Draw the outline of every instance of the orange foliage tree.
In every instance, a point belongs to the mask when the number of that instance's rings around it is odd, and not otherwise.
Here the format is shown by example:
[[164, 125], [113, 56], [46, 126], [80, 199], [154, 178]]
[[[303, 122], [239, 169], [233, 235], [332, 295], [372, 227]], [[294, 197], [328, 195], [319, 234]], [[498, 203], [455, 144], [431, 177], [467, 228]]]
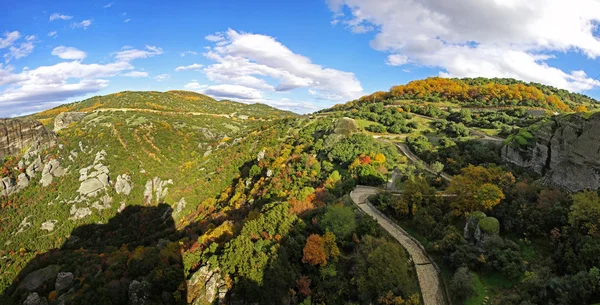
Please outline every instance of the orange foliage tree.
[[323, 238], [317, 234], [311, 234], [307, 239], [306, 244], [303, 250], [303, 254], [302, 263], [308, 263], [312, 265], [316, 265], [327, 266], [327, 256], [325, 251]]

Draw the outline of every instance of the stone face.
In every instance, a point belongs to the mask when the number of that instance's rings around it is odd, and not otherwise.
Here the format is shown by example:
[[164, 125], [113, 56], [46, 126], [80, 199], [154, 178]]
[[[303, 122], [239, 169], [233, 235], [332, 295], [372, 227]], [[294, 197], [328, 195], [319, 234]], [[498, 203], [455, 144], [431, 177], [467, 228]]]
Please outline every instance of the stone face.
[[24, 148], [34, 147], [37, 149], [54, 145], [56, 141], [56, 135], [38, 121], [34, 120], [8, 119], [0, 119], [0, 159], [10, 155], [19, 155]]
[[0, 180], [0, 196], [7, 196], [12, 194], [18, 190], [17, 186], [13, 178], [7, 177], [5, 177]]
[[161, 203], [167, 195], [168, 191], [168, 185], [172, 185], [173, 181], [171, 179], [167, 180], [163, 180], [157, 177], [152, 178], [154, 179], [148, 181], [145, 185], [144, 198], [144, 202], [147, 204], [151, 203], [154, 199], [156, 203]]
[[42, 169], [43, 164], [40, 156], [36, 156], [38, 157], [33, 160], [33, 162], [27, 167], [26, 171], [27, 175], [31, 178], [35, 176], [37, 172], [41, 171]]
[[57, 276], [55, 284], [55, 289], [57, 292], [57, 294], [61, 294], [61, 292], [64, 292], [72, 284], [74, 277], [73, 273], [69, 272], [59, 272]]
[[54, 120], [54, 131], [57, 131], [66, 128], [72, 123], [81, 121], [87, 114], [88, 113], [78, 112], [63, 112], [56, 116]]
[[48, 304], [46, 299], [44, 298], [42, 298], [35, 292], [29, 295], [23, 303], [23, 305], [44, 305]]
[[119, 176], [118, 175], [115, 185], [115, 191], [119, 194], [129, 195], [132, 189], [133, 184], [132, 184], [130, 175], [123, 174]]
[[60, 268], [58, 265], [50, 265], [44, 268], [34, 271], [28, 274], [20, 283], [17, 290], [23, 289], [29, 291], [33, 291], [37, 289], [49, 281], [56, 277]]
[[17, 181], [17, 186], [19, 189], [23, 189], [29, 185], [29, 180], [28, 176], [24, 173], [22, 173], [18, 176]]
[[227, 287], [220, 273], [220, 269], [212, 269], [209, 265], [205, 265], [193, 274], [188, 283], [188, 303], [195, 304], [212, 304], [216, 299], [223, 300], [227, 292]]
[[505, 161], [527, 168], [543, 176], [542, 180], [545, 184], [565, 189], [572, 192], [588, 189], [597, 190], [600, 186], [600, 135], [597, 131], [600, 127], [600, 114], [596, 113], [586, 118], [584, 114], [576, 114], [556, 117], [531, 132], [534, 137], [533, 142], [525, 147], [510, 143], [502, 147], [502, 156]]

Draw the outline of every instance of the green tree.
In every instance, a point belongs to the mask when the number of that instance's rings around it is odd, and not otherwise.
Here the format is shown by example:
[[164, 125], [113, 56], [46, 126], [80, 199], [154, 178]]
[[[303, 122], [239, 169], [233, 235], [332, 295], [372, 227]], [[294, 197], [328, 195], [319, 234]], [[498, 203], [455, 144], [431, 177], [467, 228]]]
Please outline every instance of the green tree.
[[597, 192], [591, 191], [584, 191], [586, 192], [579, 193], [572, 196], [573, 202], [569, 216], [569, 223], [574, 227], [582, 231], [586, 234], [593, 236], [600, 236], [600, 198]]
[[320, 222], [324, 229], [342, 238], [347, 238], [352, 235], [356, 227], [355, 213], [349, 208], [345, 207], [341, 205], [334, 205], [332, 206], [328, 206], [325, 213], [324, 213]]

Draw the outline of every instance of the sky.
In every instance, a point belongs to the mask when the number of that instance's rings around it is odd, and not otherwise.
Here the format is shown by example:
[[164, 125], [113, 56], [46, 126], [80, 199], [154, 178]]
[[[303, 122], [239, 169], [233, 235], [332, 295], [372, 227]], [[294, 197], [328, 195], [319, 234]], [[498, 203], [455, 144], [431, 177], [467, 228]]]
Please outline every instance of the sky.
[[432, 76], [453, 77], [508, 77], [546, 84], [600, 98], [600, 0], [330, 0], [260, 0], [94, 1], [0, 0], [0, 117], [18, 116], [48, 109], [61, 104], [126, 90], [189, 90], [209, 95], [217, 99], [228, 99], [248, 103], [258, 102], [300, 113], [308, 113], [414, 80]]

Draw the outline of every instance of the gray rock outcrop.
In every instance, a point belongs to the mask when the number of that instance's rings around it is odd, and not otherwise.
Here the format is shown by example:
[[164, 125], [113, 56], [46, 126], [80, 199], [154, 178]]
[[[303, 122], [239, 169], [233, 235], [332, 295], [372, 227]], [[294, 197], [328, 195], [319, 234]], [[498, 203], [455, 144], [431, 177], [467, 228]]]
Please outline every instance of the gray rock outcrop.
[[131, 181], [131, 177], [129, 175], [123, 174], [119, 176], [118, 175], [115, 185], [115, 190], [117, 194], [120, 194], [129, 195], [132, 189], [133, 185]]
[[30, 273], [22, 280], [16, 290], [22, 290], [33, 291], [37, 289], [43, 285], [56, 277], [59, 271], [60, 267], [57, 265], [50, 265], [44, 268], [34, 271]]
[[157, 177], [152, 178], [154, 179], [148, 181], [145, 185], [144, 198], [144, 203], [148, 204], [153, 202], [153, 200], [157, 203], [162, 203], [168, 192], [168, 185], [172, 185], [173, 181], [171, 179], [167, 180], [163, 180]]
[[188, 303], [196, 305], [197, 304], [211, 304], [216, 300], [224, 300], [227, 291], [227, 287], [219, 269], [213, 269], [210, 265], [205, 265], [193, 274], [188, 283]]
[[41, 183], [43, 187], [45, 187], [51, 184], [54, 177], [60, 177], [66, 174], [66, 170], [62, 167], [61, 166], [59, 161], [54, 159], [46, 163], [42, 171], [41, 179], [40, 182]]
[[109, 187], [110, 185], [109, 169], [101, 163], [107, 153], [103, 150], [96, 154], [95, 160], [93, 165], [83, 168], [79, 171], [80, 175], [79, 180], [81, 183], [79, 189], [76, 191], [80, 194], [89, 197], [94, 197]]
[[17, 186], [14, 180], [10, 177], [5, 177], [0, 180], [0, 196], [8, 196], [12, 194], [18, 190]]
[[58, 221], [56, 220], [49, 220], [41, 224], [40, 230], [45, 230], [49, 232], [53, 231], [55, 226]]
[[56, 116], [54, 120], [54, 131], [57, 131], [68, 127], [72, 123], [81, 121], [87, 114], [88, 113], [80, 112], [63, 112]]
[[545, 184], [574, 192], [589, 189], [595, 190], [600, 188], [600, 134], [598, 130], [600, 126], [600, 113], [590, 114], [574, 114], [554, 117], [549, 121], [535, 128], [529, 128], [533, 138], [526, 141], [514, 138], [502, 148], [502, 158], [506, 161], [531, 170], [543, 176], [542, 180]]
[[60, 294], [68, 289], [73, 282], [74, 278], [74, 277], [73, 273], [69, 272], [59, 272], [57, 276], [55, 284], [55, 288], [56, 292], [60, 295]]
[[46, 299], [39, 296], [38, 293], [34, 292], [27, 296], [26, 300], [23, 303], [23, 305], [44, 305], [48, 304], [47, 300]]
[[34, 120], [8, 119], [0, 119], [0, 159], [10, 155], [20, 155], [23, 148], [36, 147], [37, 149], [54, 145], [56, 142], [56, 135], [38, 121]]

